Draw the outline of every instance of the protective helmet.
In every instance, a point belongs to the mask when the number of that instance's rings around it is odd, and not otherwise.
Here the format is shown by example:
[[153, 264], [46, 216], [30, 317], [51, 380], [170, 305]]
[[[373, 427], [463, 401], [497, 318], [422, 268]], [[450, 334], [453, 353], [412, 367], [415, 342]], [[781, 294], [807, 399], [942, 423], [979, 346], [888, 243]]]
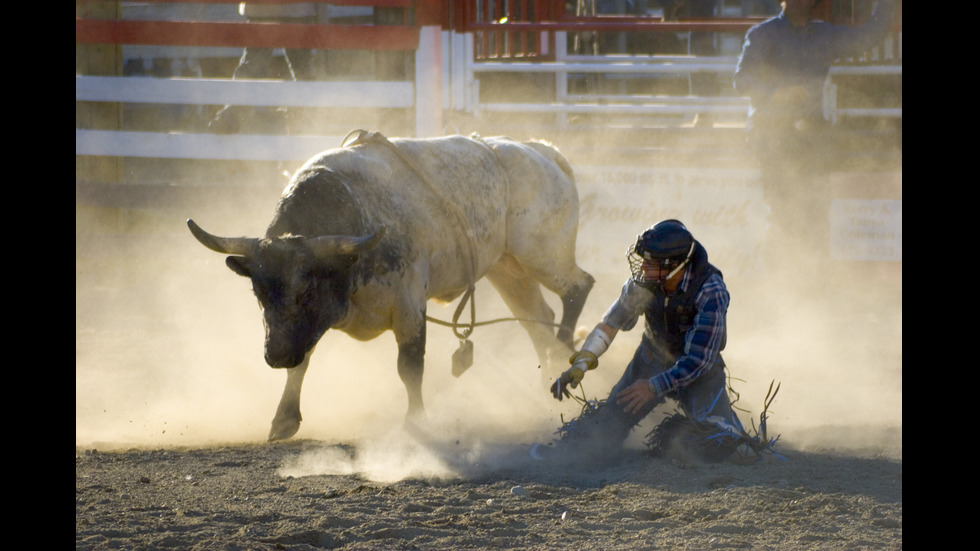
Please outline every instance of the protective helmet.
[[[672, 277], [689, 262], [695, 247], [695, 241], [692, 235], [680, 221], [669, 218], [649, 228], [638, 236], [635, 245], [627, 251], [627, 255], [633, 279], [639, 283], [656, 283], [661, 284]], [[653, 281], [647, 278], [642, 267], [644, 261], [649, 261], [657, 262], [669, 272], [667, 276], [662, 278], [658, 281]]]

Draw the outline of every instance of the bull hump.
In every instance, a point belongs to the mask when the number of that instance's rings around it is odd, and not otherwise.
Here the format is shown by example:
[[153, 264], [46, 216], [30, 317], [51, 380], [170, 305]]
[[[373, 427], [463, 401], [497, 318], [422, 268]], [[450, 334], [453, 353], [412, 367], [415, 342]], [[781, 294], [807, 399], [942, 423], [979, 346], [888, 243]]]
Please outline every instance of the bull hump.
[[348, 184], [349, 178], [336, 170], [323, 166], [315, 166], [296, 174], [281, 198], [274, 217], [267, 231], [267, 236], [274, 237], [290, 234], [311, 237], [326, 235], [361, 235], [365, 233], [361, 207]]

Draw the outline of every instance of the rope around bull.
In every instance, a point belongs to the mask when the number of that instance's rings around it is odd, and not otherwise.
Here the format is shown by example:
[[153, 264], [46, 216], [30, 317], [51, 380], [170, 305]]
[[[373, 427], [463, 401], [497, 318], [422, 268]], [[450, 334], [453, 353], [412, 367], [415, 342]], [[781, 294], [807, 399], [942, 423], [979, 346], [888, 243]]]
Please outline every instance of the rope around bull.
[[[461, 299], [454, 314], [452, 322], [446, 322], [426, 315], [425, 319], [429, 322], [452, 328], [454, 334], [459, 340], [459, 347], [452, 355], [452, 375], [458, 377], [473, 364], [473, 343], [468, 338], [477, 326], [481, 326], [508, 321], [541, 323], [555, 327], [561, 327], [555, 323], [538, 320], [515, 318], [502, 318], [480, 322], [476, 321], [474, 294], [474, 286], [471, 285]], [[468, 324], [460, 324], [458, 320], [468, 300], [470, 304], [471, 317]]]
[[[554, 327], [560, 327], [560, 324], [539, 320], [512, 317], [489, 320], [478, 322], [476, 320], [474, 293], [474, 288], [470, 287], [464, 294], [454, 314], [452, 323], [431, 317], [427, 315], [426, 320], [434, 324], [452, 328], [457, 337], [464, 339], [470, 335], [475, 327], [484, 326], [504, 322], [520, 322], [537, 323], [547, 325]], [[470, 303], [471, 321], [467, 324], [460, 324], [458, 320], [468, 300]], [[458, 330], [460, 328], [465, 328], [461, 334]]]

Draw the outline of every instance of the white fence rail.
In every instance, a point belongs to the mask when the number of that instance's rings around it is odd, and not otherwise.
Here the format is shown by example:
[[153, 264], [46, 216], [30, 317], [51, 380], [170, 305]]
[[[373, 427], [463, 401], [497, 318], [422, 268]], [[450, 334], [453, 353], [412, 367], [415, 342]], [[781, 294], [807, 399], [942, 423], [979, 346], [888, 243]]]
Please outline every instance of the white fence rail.
[[[197, 105], [235, 105], [301, 107], [414, 109], [416, 136], [433, 136], [442, 132], [441, 113], [439, 102], [439, 27], [422, 27], [419, 31], [419, 47], [415, 54], [416, 70], [413, 81], [364, 81], [330, 82], [131, 77], [100, 77], [76, 75], [76, 101]], [[146, 132], [76, 129], [76, 155], [131, 157], [235, 160], [301, 161], [324, 149], [340, 146], [343, 136], [224, 135], [205, 133]]]
[[838, 123], [840, 117], [869, 117], [902, 118], [902, 108], [842, 108], [838, 106], [838, 100], [837, 86], [833, 81], [835, 76], [848, 76], [852, 75], [865, 76], [902, 75], [902, 65], [873, 65], [871, 66], [833, 66], [824, 87], [824, 117], [834, 124]]
[[340, 146], [343, 136], [291, 136], [269, 135], [224, 135], [197, 133], [173, 133], [126, 131], [76, 130], [75, 139], [76, 155], [185, 159], [241, 160], [258, 161], [304, 161], [319, 152]]
[[328, 82], [172, 78], [76, 76], [76, 101], [190, 104], [273, 106], [300, 107], [327, 107], [410, 108], [414, 106], [414, 83], [410, 81], [372, 81]]
[[[76, 101], [172, 104], [187, 105], [233, 105], [311, 107], [415, 108], [415, 84], [409, 81], [305, 82], [258, 80], [176, 79], [141, 77], [106, 77], [76, 76]], [[296, 136], [230, 135], [91, 130], [76, 130], [76, 155], [96, 155], [128, 157], [239, 160], [301, 161], [324, 149], [339, 146], [342, 136]]]

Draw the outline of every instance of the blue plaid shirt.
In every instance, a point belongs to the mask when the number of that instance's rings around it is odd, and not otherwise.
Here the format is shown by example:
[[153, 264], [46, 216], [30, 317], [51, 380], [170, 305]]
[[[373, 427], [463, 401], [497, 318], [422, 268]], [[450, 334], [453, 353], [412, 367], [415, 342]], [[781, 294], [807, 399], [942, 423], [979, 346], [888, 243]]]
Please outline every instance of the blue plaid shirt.
[[[731, 297], [720, 274], [713, 274], [705, 282], [695, 297], [696, 311], [692, 327], [685, 334], [684, 350], [671, 367], [650, 379], [650, 384], [658, 395], [664, 395], [684, 387], [702, 375], [718, 361], [725, 332], [726, 315]], [[654, 293], [630, 279], [624, 284], [621, 295], [605, 314], [602, 321], [614, 329], [627, 331], [634, 327], [640, 315], [646, 311], [650, 301], [655, 299]], [[678, 288], [686, 292], [691, 283], [692, 270], [686, 269]]]

